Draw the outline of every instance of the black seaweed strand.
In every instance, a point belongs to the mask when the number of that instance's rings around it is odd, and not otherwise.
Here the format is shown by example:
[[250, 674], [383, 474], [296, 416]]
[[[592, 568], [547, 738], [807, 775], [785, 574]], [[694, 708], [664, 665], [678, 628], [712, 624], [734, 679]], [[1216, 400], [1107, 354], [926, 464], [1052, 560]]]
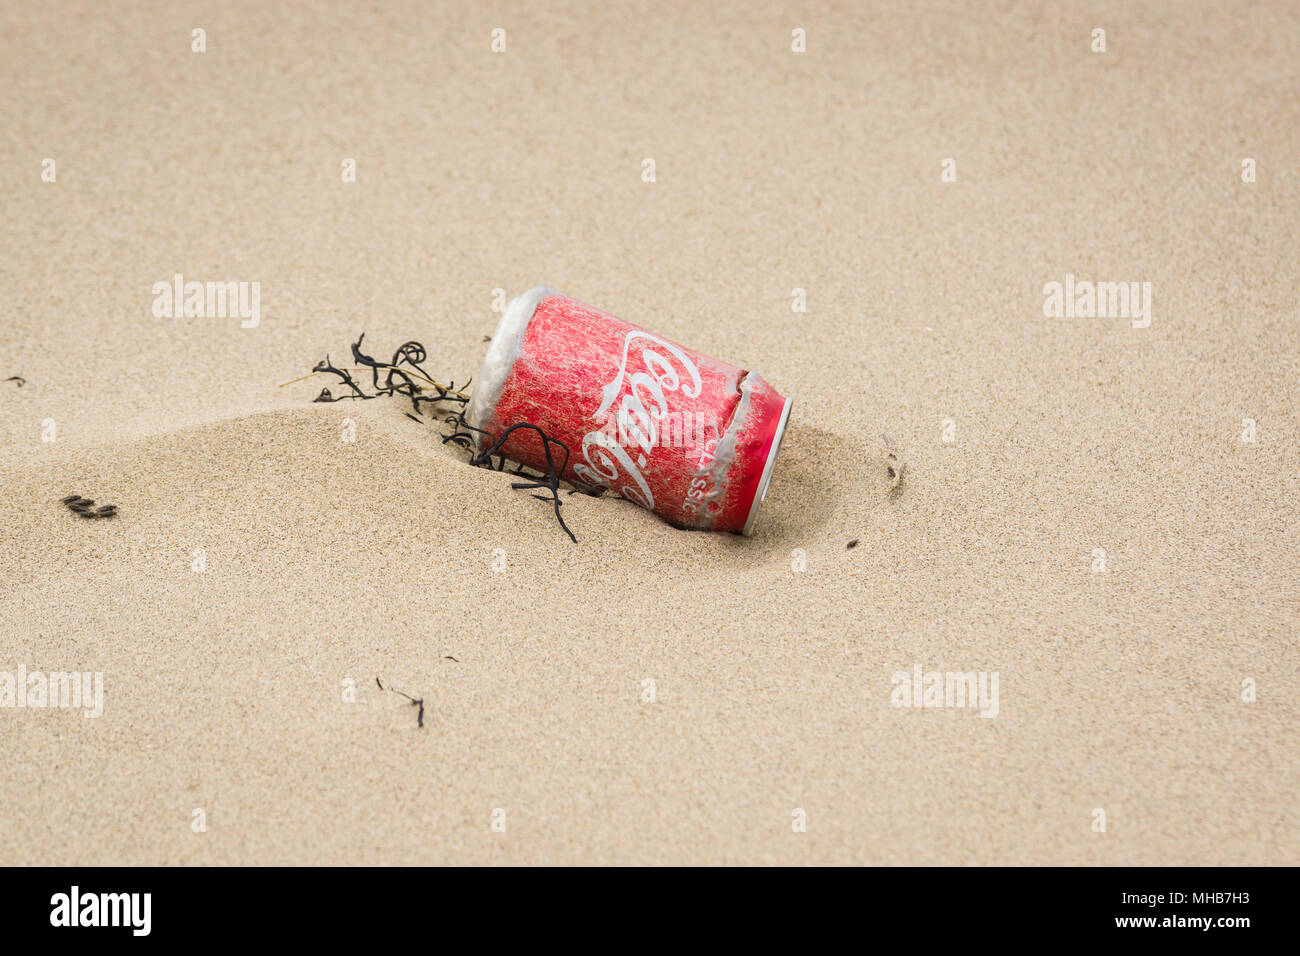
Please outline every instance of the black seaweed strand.
[[414, 706], [418, 707], [417, 720], [417, 726], [422, 729], [424, 725], [424, 716], [425, 712], [423, 698], [417, 699], [406, 693], [392, 687], [385, 688], [379, 678], [376, 676], [376, 683], [380, 690], [386, 690], [397, 694], [407, 699]]
[[[469, 464], [508, 473], [527, 480], [511, 483], [514, 489], [546, 492], [532, 497], [551, 503], [559, 525], [574, 544], [578, 540], [561, 516], [560, 484], [570, 458], [570, 448], [533, 423], [517, 422], [495, 437], [469, 423], [464, 416], [470, 398], [464, 391], [470, 382], [457, 387], [454, 381], [445, 386], [437, 383], [424, 367], [429, 353], [418, 341], [406, 341], [396, 349], [390, 362], [382, 363], [362, 349], [365, 332], [349, 347], [356, 367], [371, 370], [370, 393], [346, 369], [335, 366], [328, 355], [311, 372], [335, 375], [344, 391], [336, 396], [325, 386], [313, 401], [330, 403], [346, 400], [368, 400], [382, 396], [403, 396], [411, 401], [412, 411], [405, 416], [422, 423], [421, 415], [439, 406], [453, 408], [454, 412], [442, 419], [452, 430], [443, 434], [443, 444], [453, 443], [470, 454]], [[542, 441], [547, 466], [545, 472], [539, 474], [519, 464], [507, 470], [507, 458], [502, 450], [511, 435], [522, 428], [536, 432]], [[569, 494], [581, 492], [597, 498], [605, 488], [577, 485]], [[487, 442], [482, 451], [475, 451], [480, 436]], [[557, 456], [555, 449], [563, 450], [562, 458]]]
[[[513, 482], [511, 488], [519, 490], [546, 489], [549, 494], [532, 496], [540, 500], [552, 502], [556, 518], [563, 530], [576, 545], [577, 539], [564, 521], [560, 508], [563, 503], [559, 495], [559, 483], [569, 458], [569, 449], [563, 442], [548, 435], [539, 427], [530, 423], [517, 423], [507, 428], [486, 447], [471, 459], [470, 464], [480, 467], [491, 467], [492, 456], [498, 453], [514, 432], [524, 429], [536, 432], [542, 440], [547, 467], [545, 475], [527, 475], [522, 470], [514, 473], [533, 479], [525, 482]], [[551, 450], [552, 444], [564, 450], [564, 457], [558, 468]], [[496, 470], [503, 470], [505, 458], [501, 454], [501, 463]]]

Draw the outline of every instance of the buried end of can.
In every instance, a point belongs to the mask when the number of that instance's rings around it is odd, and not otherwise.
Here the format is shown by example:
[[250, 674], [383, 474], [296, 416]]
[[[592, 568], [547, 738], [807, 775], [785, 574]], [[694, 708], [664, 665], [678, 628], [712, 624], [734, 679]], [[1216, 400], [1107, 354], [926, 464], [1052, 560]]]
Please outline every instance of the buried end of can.
[[[514, 363], [523, 353], [522, 345], [523, 337], [539, 303], [548, 296], [560, 294], [547, 286], [539, 285], [515, 297], [510, 301], [498, 322], [474, 385], [465, 414], [466, 421], [477, 431], [485, 429], [491, 421], [505, 382]], [[476, 431], [474, 439], [477, 446], [482, 448], [484, 436]]]

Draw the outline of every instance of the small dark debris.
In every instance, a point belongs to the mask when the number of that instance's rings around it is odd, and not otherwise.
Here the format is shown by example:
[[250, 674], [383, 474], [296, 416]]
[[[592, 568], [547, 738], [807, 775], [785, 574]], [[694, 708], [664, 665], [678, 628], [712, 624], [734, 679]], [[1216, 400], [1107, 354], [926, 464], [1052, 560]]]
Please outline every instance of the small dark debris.
[[852, 549], [858, 546], [859, 542], [859, 539], [852, 539], [846, 544], [846, 549]]
[[113, 504], [105, 505], [94, 508], [95, 500], [76, 495], [72, 495], [60, 499], [61, 503], [65, 504], [72, 512], [84, 518], [92, 519], [97, 518], [113, 518], [117, 513], [117, 506]]
[[26, 380], [20, 376], [14, 376], [9, 377], [4, 381], [13, 381], [17, 383], [17, 387], [21, 388], [26, 382]]
[[887, 453], [885, 460], [887, 474], [890, 480], [890, 486], [891, 492], [900, 486], [906, 467], [906, 463], [899, 454], [893, 441], [887, 433], [882, 433], [881, 438], [885, 446]]
[[458, 659], [453, 656], [448, 655], [443, 658], [455, 662], [459, 662]]
[[423, 700], [415, 698], [401, 691], [391, 687], [385, 688], [378, 677], [376, 677], [376, 683], [381, 690], [387, 690], [397, 694], [405, 698], [418, 708], [417, 719], [417, 726], [422, 729], [424, 725], [424, 714], [425, 712]]

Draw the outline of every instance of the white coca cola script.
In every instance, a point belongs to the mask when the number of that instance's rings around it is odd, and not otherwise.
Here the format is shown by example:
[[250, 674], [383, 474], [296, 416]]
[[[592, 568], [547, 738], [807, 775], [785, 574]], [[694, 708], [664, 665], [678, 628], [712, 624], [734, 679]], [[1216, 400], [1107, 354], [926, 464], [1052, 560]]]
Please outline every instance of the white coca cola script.
[[[670, 411], [665, 393], [679, 391], [688, 398], [699, 397], [702, 386], [699, 370], [681, 348], [647, 332], [632, 329], [625, 337], [620, 364], [615, 377], [602, 388], [602, 403], [590, 418], [603, 423], [621, 394], [618, 412], [621, 433], [627, 436], [629, 447], [625, 448], [603, 430], [590, 431], [583, 438], [582, 451], [587, 463], [574, 465], [574, 471], [582, 481], [612, 488], [615, 481], [631, 481], [617, 490], [620, 495], [653, 510], [653, 494], [642, 472], [657, 441], [658, 424]], [[628, 367], [635, 340], [645, 340], [636, 354], [645, 369], [628, 373]], [[685, 385], [673, 363], [675, 358], [690, 379]], [[628, 451], [637, 452], [636, 462]]]

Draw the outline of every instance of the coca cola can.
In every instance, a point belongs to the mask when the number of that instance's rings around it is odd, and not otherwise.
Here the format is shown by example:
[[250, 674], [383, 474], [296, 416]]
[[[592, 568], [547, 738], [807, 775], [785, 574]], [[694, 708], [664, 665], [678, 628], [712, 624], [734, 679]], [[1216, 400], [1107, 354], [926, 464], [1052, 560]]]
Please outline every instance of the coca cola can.
[[[691, 350], [546, 287], [537, 287], [511, 300], [501, 318], [472, 391], [465, 419], [477, 430], [480, 452], [512, 425], [528, 422], [566, 445], [571, 453], [561, 476], [572, 483], [608, 488], [681, 528], [752, 533], [760, 503], [764, 499], [792, 404], [757, 374]], [[517, 429], [499, 450], [510, 460], [547, 472], [544, 441], [532, 429]]]

